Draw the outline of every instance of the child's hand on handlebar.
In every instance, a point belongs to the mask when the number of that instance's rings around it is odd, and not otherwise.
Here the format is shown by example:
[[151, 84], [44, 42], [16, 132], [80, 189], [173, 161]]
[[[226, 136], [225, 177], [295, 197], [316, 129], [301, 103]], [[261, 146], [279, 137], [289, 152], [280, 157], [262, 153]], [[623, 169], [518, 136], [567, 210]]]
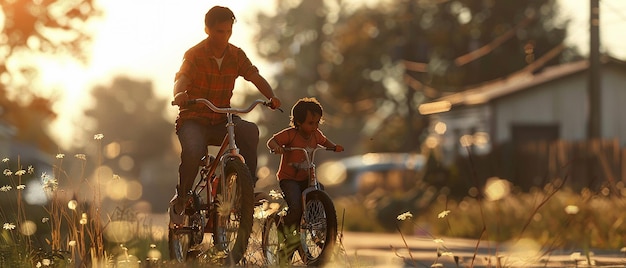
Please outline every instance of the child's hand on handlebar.
[[285, 150], [284, 147], [280, 146], [274, 149], [270, 150], [271, 153], [276, 154], [284, 154]]

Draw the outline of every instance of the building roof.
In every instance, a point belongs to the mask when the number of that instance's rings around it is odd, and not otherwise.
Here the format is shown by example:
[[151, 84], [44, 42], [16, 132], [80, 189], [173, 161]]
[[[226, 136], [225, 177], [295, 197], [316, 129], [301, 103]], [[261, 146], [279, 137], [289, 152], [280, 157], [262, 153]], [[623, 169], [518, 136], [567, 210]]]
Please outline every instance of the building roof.
[[[478, 105], [486, 103], [494, 99], [527, 89], [537, 85], [541, 84], [587, 70], [589, 66], [587, 59], [575, 62], [567, 63], [561, 65], [546, 67], [540, 72], [520, 72], [505, 78], [492, 81], [464, 90], [464, 91], [452, 94], [436, 99], [431, 103], [444, 103], [450, 107], [472, 105]], [[617, 59], [610, 57], [605, 57], [602, 62], [606, 64], [607, 62], [617, 63], [626, 67], [626, 63]]]

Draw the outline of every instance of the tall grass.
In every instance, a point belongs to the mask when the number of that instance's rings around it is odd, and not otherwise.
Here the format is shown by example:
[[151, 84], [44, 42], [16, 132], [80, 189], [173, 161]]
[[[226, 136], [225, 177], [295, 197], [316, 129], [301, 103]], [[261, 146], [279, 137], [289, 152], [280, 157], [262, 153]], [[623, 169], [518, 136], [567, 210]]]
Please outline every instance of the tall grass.
[[[161, 242], [162, 237], [155, 237], [151, 232], [151, 226], [147, 225], [129, 209], [117, 207], [114, 211], [103, 211], [101, 188], [104, 182], [113, 183], [121, 179], [116, 174], [109, 178], [102, 178], [99, 169], [101, 162], [102, 133], [94, 136], [98, 147], [93, 175], [88, 176], [88, 163], [86, 154], [75, 154], [73, 160], [78, 162], [78, 169], [71, 174], [67, 172], [67, 157], [62, 153], [57, 154], [50, 173], [43, 171], [38, 179], [34, 166], [25, 166], [18, 157], [16, 162], [6, 157], [1, 160], [4, 167], [3, 175], [8, 178], [8, 182], [0, 187], [0, 198], [7, 201], [0, 207], [0, 222], [4, 224], [0, 236], [0, 267], [117, 267], [123, 263], [126, 267], [138, 267], [140, 259], [130, 253], [141, 252], [148, 257], [147, 262], [158, 262], [161, 257], [157, 247], [164, 247]], [[31, 194], [40, 193], [46, 201], [41, 206], [25, 204], [23, 196], [27, 186], [32, 187], [41, 187], [41, 189], [32, 189]], [[141, 250], [129, 249], [128, 244], [141, 247]]]

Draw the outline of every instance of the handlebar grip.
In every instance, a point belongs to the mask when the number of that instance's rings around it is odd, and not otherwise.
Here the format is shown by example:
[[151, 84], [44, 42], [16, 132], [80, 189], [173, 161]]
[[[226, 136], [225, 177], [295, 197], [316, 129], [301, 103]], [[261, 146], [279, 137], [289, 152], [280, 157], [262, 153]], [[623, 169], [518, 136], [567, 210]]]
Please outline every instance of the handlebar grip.
[[[196, 99], [193, 99], [185, 101], [185, 104], [184, 102], [183, 106], [190, 105], [197, 103], [197, 100]], [[176, 105], [173, 100], [171, 103], [172, 106], [176, 106]]]

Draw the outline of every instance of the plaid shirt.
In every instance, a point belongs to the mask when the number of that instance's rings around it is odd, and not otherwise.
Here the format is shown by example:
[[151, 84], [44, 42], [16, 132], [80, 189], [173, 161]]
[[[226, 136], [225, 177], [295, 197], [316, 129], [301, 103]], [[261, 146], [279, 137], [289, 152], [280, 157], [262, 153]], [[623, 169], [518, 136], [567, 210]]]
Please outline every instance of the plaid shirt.
[[[196, 98], [205, 98], [209, 100], [218, 107], [224, 108], [230, 106], [230, 101], [234, 87], [236, 78], [240, 76], [249, 81], [251, 76], [258, 73], [257, 67], [252, 64], [242, 49], [231, 44], [228, 44], [220, 68], [216, 59], [211, 56], [209, 44], [207, 38], [190, 49], [185, 53], [182, 65], [178, 73], [176, 73], [176, 80], [183, 74], [192, 81], [187, 89], [187, 93], [191, 99]], [[177, 127], [181, 120], [190, 119], [196, 119], [212, 125], [222, 123], [226, 121], [226, 115], [215, 113], [203, 104], [198, 103], [190, 106], [181, 107], [179, 113], [177, 120]]]

